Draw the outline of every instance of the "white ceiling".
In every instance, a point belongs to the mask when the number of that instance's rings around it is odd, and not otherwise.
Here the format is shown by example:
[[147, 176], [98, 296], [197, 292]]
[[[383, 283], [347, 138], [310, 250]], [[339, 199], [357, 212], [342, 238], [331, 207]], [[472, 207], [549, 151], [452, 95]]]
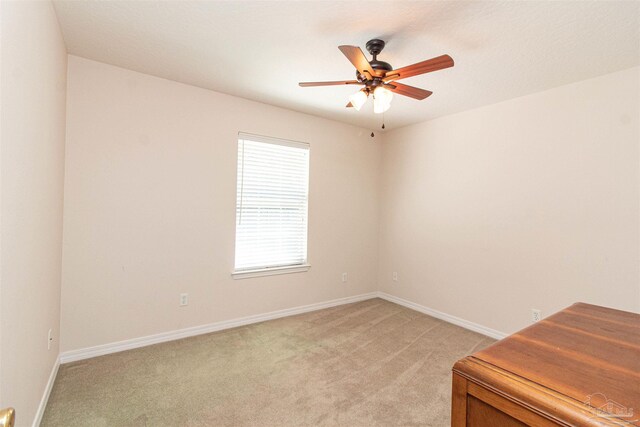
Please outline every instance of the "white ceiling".
[[370, 38], [383, 38], [388, 44], [379, 57], [397, 68], [446, 53], [453, 57], [456, 64], [454, 68], [406, 79], [403, 83], [431, 90], [434, 94], [422, 102], [396, 95], [385, 117], [387, 130], [631, 67], [640, 65], [640, 1], [383, 1], [133, 1], [57, 0], [55, 5], [69, 53], [133, 70], [278, 106], [370, 128], [380, 128], [381, 117], [373, 114], [370, 104], [359, 112], [344, 108], [349, 95], [357, 89], [353, 86], [299, 88], [296, 82], [352, 79], [355, 75], [354, 68], [336, 47], [343, 44], [364, 46]]

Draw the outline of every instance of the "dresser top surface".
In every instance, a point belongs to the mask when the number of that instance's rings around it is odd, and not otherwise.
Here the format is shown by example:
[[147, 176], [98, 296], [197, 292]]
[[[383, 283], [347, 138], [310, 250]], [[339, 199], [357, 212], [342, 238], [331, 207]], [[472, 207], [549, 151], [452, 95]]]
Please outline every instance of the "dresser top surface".
[[640, 413], [640, 314], [631, 313], [582, 303], [577, 303], [476, 353], [472, 357], [476, 358], [580, 402], [609, 413], [620, 415], [620, 419], [626, 419], [633, 425], [639, 425]]

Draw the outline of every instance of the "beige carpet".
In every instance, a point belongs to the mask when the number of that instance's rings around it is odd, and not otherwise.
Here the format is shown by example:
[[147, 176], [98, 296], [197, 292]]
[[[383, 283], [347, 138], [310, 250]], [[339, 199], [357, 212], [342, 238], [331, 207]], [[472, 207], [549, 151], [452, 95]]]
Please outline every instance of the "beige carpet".
[[451, 367], [456, 360], [493, 342], [491, 339], [380, 299], [366, 301], [100, 357], [61, 366], [41, 426], [394, 426], [449, 426]]

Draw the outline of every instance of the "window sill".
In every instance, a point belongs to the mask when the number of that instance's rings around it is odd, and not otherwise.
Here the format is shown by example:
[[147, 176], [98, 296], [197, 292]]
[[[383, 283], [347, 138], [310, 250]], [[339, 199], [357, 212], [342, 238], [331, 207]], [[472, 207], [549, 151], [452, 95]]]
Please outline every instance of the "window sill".
[[232, 272], [231, 275], [233, 279], [242, 279], [256, 277], [285, 274], [304, 272], [308, 271], [312, 265], [306, 264], [298, 265], [280, 267], [266, 268], [257, 269], [251, 270], [241, 270]]

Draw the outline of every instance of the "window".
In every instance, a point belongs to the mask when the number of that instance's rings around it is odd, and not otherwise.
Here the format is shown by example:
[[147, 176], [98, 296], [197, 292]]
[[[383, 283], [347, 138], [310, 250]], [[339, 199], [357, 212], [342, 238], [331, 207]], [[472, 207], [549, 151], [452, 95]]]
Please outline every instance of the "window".
[[307, 260], [307, 216], [308, 194], [309, 148], [308, 144], [240, 133], [238, 139], [238, 159], [236, 224], [235, 268], [234, 277], [238, 278], [256, 275], [301, 271], [308, 269]]

